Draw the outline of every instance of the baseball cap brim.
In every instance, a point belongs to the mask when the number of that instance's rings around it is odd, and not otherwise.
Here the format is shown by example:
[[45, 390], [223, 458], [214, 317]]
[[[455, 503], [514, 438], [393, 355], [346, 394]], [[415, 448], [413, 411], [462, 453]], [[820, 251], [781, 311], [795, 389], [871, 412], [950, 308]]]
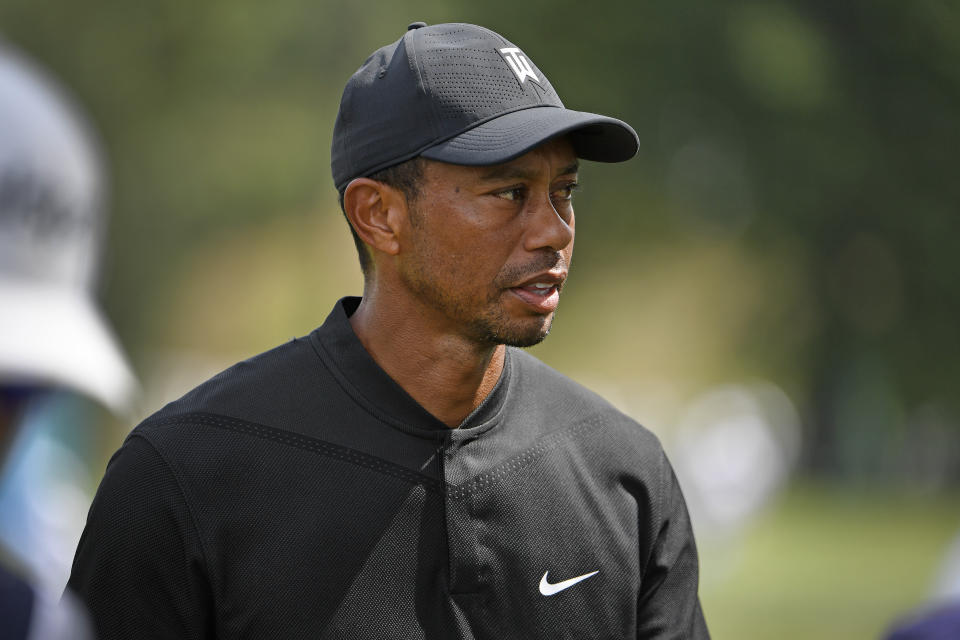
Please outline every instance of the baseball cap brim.
[[420, 155], [429, 159], [460, 165], [477, 166], [500, 164], [520, 156], [552, 138], [564, 135], [568, 136], [578, 157], [589, 160], [604, 162], [621, 162], [632, 158], [639, 150], [639, 139], [632, 127], [624, 122], [610, 117], [551, 106], [537, 106], [510, 112], [480, 124], [449, 139], [426, 149]]
[[4, 310], [0, 317], [0, 380], [17, 380], [70, 388], [101, 402], [105, 407], [119, 414], [130, 411], [138, 386], [122, 352], [99, 311], [89, 297], [75, 291], [58, 287], [28, 286], [22, 283], [0, 280], [0, 305]]

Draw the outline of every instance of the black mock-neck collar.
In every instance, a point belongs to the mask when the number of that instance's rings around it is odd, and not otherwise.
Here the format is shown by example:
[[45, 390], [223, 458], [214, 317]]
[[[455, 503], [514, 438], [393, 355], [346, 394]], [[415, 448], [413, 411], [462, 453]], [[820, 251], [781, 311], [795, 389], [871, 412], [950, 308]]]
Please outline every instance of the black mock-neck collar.
[[510, 348], [506, 350], [503, 372], [494, 388], [477, 409], [472, 412], [457, 429], [452, 430], [418, 403], [376, 363], [355, 334], [349, 319], [359, 306], [361, 297], [345, 297], [338, 301], [324, 323], [309, 336], [317, 352], [348, 393], [385, 422], [408, 431], [452, 432], [469, 431], [473, 433], [486, 430], [496, 424], [508, 391], [510, 374]]

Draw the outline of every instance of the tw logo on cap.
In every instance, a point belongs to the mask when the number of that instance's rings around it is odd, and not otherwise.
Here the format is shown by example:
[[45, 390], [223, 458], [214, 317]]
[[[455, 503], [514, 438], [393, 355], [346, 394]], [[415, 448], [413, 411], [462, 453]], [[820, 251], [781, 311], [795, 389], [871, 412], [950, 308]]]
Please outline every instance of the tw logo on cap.
[[532, 68], [528, 60], [519, 48], [515, 47], [508, 47], [499, 50], [510, 67], [517, 77], [521, 84], [524, 83], [526, 78], [529, 77], [535, 82], [539, 84], [539, 80]]

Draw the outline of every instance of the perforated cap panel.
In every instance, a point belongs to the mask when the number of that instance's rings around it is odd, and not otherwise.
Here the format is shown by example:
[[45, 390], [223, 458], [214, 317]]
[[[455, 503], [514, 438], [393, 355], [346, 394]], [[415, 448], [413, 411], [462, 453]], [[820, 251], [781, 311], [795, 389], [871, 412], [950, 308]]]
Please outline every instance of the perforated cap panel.
[[[438, 25], [437, 27], [420, 30], [416, 35], [417, 61], [425, 80], [425, 88], [435, 100], [437, 116], [455, 129], [463, 129], [497, 115], [520, 108], [545, 104], [562, 107], [562, 103], [546, 78], [525, 54], [512, 44], [496, 34], [483, 28], [460, 25]], [[511, 68], [506, 55], [500, 49], [518, 49], [514, 56], [521, 57], [534, 73], [534, 77], [528, 76], [521, 82]]]

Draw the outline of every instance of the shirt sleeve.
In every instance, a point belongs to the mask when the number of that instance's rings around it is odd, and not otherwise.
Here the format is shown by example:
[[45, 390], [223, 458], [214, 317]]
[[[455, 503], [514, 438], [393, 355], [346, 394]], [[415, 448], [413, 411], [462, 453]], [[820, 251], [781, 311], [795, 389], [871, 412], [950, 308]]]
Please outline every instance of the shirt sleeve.
[[669, 461], [662, 454], [660, 475], [659, 508], [654, 512], [659, 514], [659, 522], [654, 521], [656, 536], [642, 576], [641, 590], [638, 601], [638, 639], [673, 639], [694, 640], [709, 639], [709, 634], [701, 608], [698, 593], [699, 572], [697, 551], [690, 520], [681, 490]]
[[119, 638], [194, 639], [213, 637], [212, 599], [199, 536], [181, 487], [164, 460], [150, 442], [135, 432], [112, 458], [92, 504], [75, 557], [68, 586], [89, 609], [99, 640]]

